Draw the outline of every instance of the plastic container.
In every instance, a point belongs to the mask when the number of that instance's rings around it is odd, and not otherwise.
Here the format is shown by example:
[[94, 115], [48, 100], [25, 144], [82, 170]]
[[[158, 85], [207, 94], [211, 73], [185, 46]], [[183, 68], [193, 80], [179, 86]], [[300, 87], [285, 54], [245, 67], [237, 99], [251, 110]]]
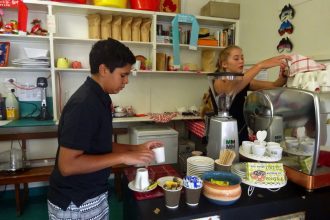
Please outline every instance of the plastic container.
[[101, 6], [105, 6], [121, 8], [126, 8], [127, 4], [127, 0], [93, 0], [94, 4], [94, 5]]
[[7, 120], [14, 120], [19, 119], [19, 103], [14, 94], [15, 90], [13, 89], [11, 89], [11, 90], [8, 94], [5, 101], [6, 108], [6, 112]]
[[161, 0], [130, 0], [130, 4], [132, 9], [143, 10], [155, 11], [159, 11], [160, 1]]

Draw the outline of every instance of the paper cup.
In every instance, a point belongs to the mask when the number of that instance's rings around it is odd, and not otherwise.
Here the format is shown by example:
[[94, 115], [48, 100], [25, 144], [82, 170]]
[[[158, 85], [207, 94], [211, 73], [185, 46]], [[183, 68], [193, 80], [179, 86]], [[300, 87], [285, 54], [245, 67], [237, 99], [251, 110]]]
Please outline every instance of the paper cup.
[[183, 180], [183, 184], [185, 188], [185, 192], [186, 204], [190, 206], [197, 206], [199, 203], [200, 196], [202, 189], [203, 185], [203, 181], [197, 176], [186, 176]]
[[181, 194], [182, 187], [178, 188], [180, 189], [174, 190], [170, 190], [163, 188], [164, 189], [165, 197], [165, 205], [167, 208], [174, 209], [178, 207], [179, 205], [180, 198]]
[[231, 165], [233, 164], [228, 165], [222, 164], [219, 162], [219, 159], [216, 159], [215, 162], [215, 171], [220, 171], [231, 172]]
[[157, 163], [164, 163], [165, 161], [165, 147], [156, 147], [158, 148], [154, 148], [152, 149], [155, 155], [156, 164]]
[[193, 189], [185, 187], [185, 194], [186, 200], [186, 204], [190, 206], [197, 206], [199, 203], [200, 196], [202, 189], [202, 187], [197, 189]]

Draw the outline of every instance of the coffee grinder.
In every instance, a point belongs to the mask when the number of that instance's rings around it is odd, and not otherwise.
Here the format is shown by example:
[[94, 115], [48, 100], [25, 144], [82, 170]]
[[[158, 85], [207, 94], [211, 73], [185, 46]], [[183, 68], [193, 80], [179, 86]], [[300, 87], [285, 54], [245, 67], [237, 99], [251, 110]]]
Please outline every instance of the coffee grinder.
[[[237, 121], [233, 117], [229, 115], [229, 110], [234, 99], [237, 93], [236, 86], [243, 77], [242, 73], [216, 72], [218, 73], [214, 73], [208, 74], [208, 80], [210, 88], [216, 104], [217, 105], [213, 107], [218, 109], [218, 113], [211, 117], [209, 121], [207, 127], [208, 133], [207, 156], [215, 159], [219, 158], [220, 150], [225, 149], [230, 149], [235, 151], [236, 155], [238, 155], [238, 143], [239, 145], [238, 134]], [[237, 156], [235, 160], [239, 160]]]
[[38, 77], [37, 80], [37, 87], [41, 89], [41, 107], [39, 116], [37, 116], [36, 120], [49, 120], [52, 118], [49, 113], [47, 108], [47, 104], [46, 97], [47, 99], [46, 92], [48, 85], [47, 78], [43, 77]]

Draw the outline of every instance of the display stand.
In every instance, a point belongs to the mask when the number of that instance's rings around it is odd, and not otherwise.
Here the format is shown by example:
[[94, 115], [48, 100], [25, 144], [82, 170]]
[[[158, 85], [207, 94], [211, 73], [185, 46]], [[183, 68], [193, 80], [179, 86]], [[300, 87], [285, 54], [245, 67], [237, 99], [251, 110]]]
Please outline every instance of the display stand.
[[243, 151], [242, 146], [239, 149], [239, 154], [247, 158], [260, 162], [276, 162], [280, 160], [282, 158], [271, 157], [266, 155], [260, 156], [259, 156], [252, 154], [247, 153]]
[[[278, 191], [287, 184], [287, 178], [284, 182], [276, 184], [270, 184], [258, 183], [252, 182], [246, 179], [246, 174], [244, 179], [243, 177], [241, 182], [249, 186], [248, 189], [248, 196], [251, 196], [253, 193], [255, 187], [267, 189], [270, 191], [274, 192]], [[282, 158], [277, 158], [266, 156], [258, 156], [251, 154], [249, 154], [243, 151], [242, 147], [239, 148], [239, 153], [243, 156], [250, 159], [255, 160], [259, 162], [276, 162], [280, 160]]]
[[292, 148], [294, 149], [283, 148], [283, 150], [284, 152], [292, 155], [301, 156], [311, 156], [315, 153], [311, 151], [312, 152], [308, 152], [302, 151], [298, 149]]

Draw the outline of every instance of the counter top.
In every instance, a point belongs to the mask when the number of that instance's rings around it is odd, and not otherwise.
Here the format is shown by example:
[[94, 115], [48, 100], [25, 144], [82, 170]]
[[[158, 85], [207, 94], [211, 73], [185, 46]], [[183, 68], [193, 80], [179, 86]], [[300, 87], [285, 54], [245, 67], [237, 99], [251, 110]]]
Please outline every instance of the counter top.
[[[17, 132], [25, 132], [25, 133], [29, 132], [31, 133], [36, 132], [49, 131], [53, 131], [57, 130], [58, 121], [49, 120], [43, 121], [38, 120], [34, 119], [20, 119], [22, 120], [4, 121], [0, 121], [0, 134], [3, 134]], [[155, 121], [149, 117], [151, 116], [146, 116], [142, 117], [131, 117], [113, 118], [113, 122], [114, 124], [138, 122], [151, 122]], [[202, 118], [199, 116], [183, 116], [179, 115], [171, 119], [175, 121], [180, 120], [199, 120]]]
[[[300, 212], [305, 212], [305, 219], [330, 219], [330, 187], [318, 189], [313, 192], [308, 192], [303, 188], [289, 181], [287, 185], [276, 192], [272, 192], [266, 189], [255, 188], [251, 197], [247, 195], [248, 186], [242, 183], [242, 193], [241, 197], [235, 204], [227, 206], [219, 206], [211, 203], [202, 195], [198, 206], [194, 207], [187, 206], [185, 203], [185, 194], [181, 195], [180, 203], [178, 209], [169, 209], [165, 207], [165, 202], [164, 197], [157, 198], [140, 201], [135, 200], [131, 191], [125, 186], [124, 203], [123, 211], [124, 215], [124, 219], [155, 219], [159, 220], [178, 219], [190, 219], [214, 216], [220, 216], [221, 220], [244, 219], [261, 219], [268, 218]], [[157, 207], [161, 211], [157, 214], [153, 213]]]

